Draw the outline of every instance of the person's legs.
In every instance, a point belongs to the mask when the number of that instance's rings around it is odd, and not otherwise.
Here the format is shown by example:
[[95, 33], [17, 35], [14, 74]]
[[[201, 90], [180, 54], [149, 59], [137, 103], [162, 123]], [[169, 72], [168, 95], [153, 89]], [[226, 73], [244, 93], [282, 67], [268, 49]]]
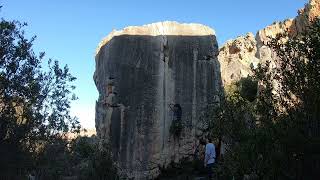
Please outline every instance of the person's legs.
[[207, 168], [208, 178], [211, 179], [213, 178], [213, 167], [214, 163], [210, 163], [212, 164], [207, 164]]

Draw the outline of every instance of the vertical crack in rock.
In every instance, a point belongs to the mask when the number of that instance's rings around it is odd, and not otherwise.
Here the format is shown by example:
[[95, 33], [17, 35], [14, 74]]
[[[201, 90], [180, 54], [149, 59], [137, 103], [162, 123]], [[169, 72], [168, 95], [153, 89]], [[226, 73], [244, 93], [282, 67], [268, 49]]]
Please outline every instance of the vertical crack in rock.
[[[167, 102], [167, 92], [166, 83], [168, 82], [167, 77], [169, 56], [168, 58], [168, 41], [166, 36], [165, 35], [161, 35], [162, 38], [160, 42], [161, 50], [161, 54], [160, 56], [162, 60], [161, 62], [163, 65], [163, 71], [162, 69], [163, 74], [162, 79], [163, 77], [162, 84], [162, 90], [163, 110], [168, 109]], [[166, 122], [167, 121], [166, 117], [166, 111], [163, 111], [163, 118], [162, 137], [162, 150], [164, 149], [166, 137], [166, 131], [167, 127]]]
[[[192, 110], [192, 119], [195, 119], [196, 117], [196, 108], [195, 103], [196, 105], [196, 89], [197, 81], [196, 83], [197, 69], [197, 63], [198, 55], [198, 51], [199, 50], [195, 49], [193, 51], [193, 84], [192, 101], [192, 105], [193, 103]], [[194, 122], [191, 122], [191, 124], [192, 126]]]

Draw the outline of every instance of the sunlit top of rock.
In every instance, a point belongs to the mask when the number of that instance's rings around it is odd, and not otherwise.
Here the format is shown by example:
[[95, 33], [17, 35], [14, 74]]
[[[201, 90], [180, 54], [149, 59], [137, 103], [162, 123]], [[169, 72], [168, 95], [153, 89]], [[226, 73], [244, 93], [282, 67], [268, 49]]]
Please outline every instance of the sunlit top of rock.
[[96, 51], [96, 55], [99, 52], [100, 48], [109, 42], [113, 37], [123, 35], [145, 35], [152, 36], [167, 35], [188, 36], [198, 36], [215, 35], [215, 31], [209, 27], [201, 24], [193, 23], [180, 23], [173, 21], [165, 21], [163, 22], [159, 22], [145, 25], [141, 26], [130, 26], [125, 28], [121, 30], [114, 30], [106, 37], [100, 42]]

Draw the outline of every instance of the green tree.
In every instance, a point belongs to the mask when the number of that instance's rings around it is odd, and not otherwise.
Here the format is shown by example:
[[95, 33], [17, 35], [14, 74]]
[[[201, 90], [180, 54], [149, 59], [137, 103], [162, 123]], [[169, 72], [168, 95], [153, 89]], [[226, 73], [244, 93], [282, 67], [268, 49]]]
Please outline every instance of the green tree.
[[[320, 21], [316, 20], [313, 24], [306, 32], [295, 37], [288, 38], [288, 34], [281, 34], [271, 40], [268, 46], [276, 53], [277, 57], [272, 62], [268, 62], [261, 64], [254, 71], [254, 78], [259, 84], [259, 93], [255, 100], [251, 101], [245, 93], [233, 93], [234, 98], [230, 99], [230, 95], [227, 95], [224, 104], [231, 104], [233, 108], [238, 108], [228, 112], [222, 105], [224, 121], [215, 120], [216, 128], [221, 131], [219, 135], [225, 136], [232, 135], [228, 145], [228, 149], [218, 169], [222, 177], [230, 177], [242, 178], [246, 175], [261, 179], [315, 179], [319, 177], [320, 161], [320, 120], [319, 116], [320, 108], [320, 86], [319, 82], [320, 74]], [[244, 120], [238, 118], [242, 116], [243, 111], [238, 111], [242, 107], [246, 107], [248, 102], [251, 108], [247, 109], [250, 116], [253, 120], [250, 127], [245, 123], [243, 127], [238, 125]], [[249, 100], [247, 101], [233, 101], [242, 98]], [[231, 127], [237, 127], [237, 131], [232, 131]], [[246, 121], [251, 118], [243, 117]], [[216, 133], [213, 127], [212, 132]], [[237, 102], [243, 102], [238, 105]], [[235, 121], [233, 117], [237, 117]]]
[[258, 109], [261, 125], [272, 136], [273, 148], [272, 154], [277, 156], [270, 160], [274, 168], [271, 172], [276, 177], [288, 177], [296, 179], [304, 178], [309, 179], [319, 177], [320, 161], [320, 104], [320, 82], [319, 84], [320, 73], [319, 69], [320, 65], [320, 20], [318, 19], [303, 33], [292, 38], [288, 38], [288, 33], [280, 34], [268, 44], [278, 56], [273, 63], [269, 62], [265, 66], [261, 66], [255, 71], [256, 77], [261, 82], [261, 91], [259, 97]]
[[75, 174], [73, 169], [75, 165], [76, 164], [80, 162], [76, 160], [72, 157], [72, 153], [70, 150], [70, 142], [65, 139], [59, 138], [55, 138], [55, 140], [53, 141], [43, 143], [42, 146], [41, 150], [37, 153], [35, 165], [35, 169], [34, 170], [37, 178], [39, 179], [43, 179], [50, 180], [59, 179], [63, 176], [71, 176]]
[[[240, 151], [244, 150], [243, 142], [247, 142], [250, 137], [255, 129], [254, 103], [249, 101], [252, 101], [253, 99], [248, 100], [246, 94], [242, 94], [243, 89], [248, 89], [251, 87], [246, 85], [256, 83], [253, 81], [249, 83], [243, 83], [251, 80], [253, 78], [249, 77], [249, 78], [243, 80], [225, 87], [225, 91], [224, 95], [219, 99], [222, 99], [219, 104], [209, 108], [208, 115], [210, 118], [208, 125], [209, 135], [218, 140], [219, 140], [216, 145], [219, 145], [222, 141], [227, 148], [225, 154], [223, 157], [218, 157], [218, 165], [216, 169], [216, 174], [222, 177], [231, 179], [233, 175], [237, 178], [239, 178], [243, 175], [245, 170], [244, 168], [252, 164], [251, 159], [247, 156], [240, 155]], [[255, 98], [256, 92], [251, 94], [251, 98]], [[251, 88], [249, 92], [254, 92], [255, 86], [252, 91]], [[243, 164], [245, 163], [248, 165]]]
[[0, 172], [6, 172], [9, 174], [23, 174], [27, 169], [32, 167], [35, 164], [27, 158], [32, 158], [36, 154], [40, 142], [48, 142], [58, 136], [61, 132], [74, 131], [79, 130], [79, 123], [76, 118], [71, 116], [69, 111], [71, 100], [75, 100], [76, 98], [72, 91], [75, 87], [71, 84], [76, 78], [71, 75], [67, 66], [62, 68], [57, 61], [53, 61], [49, 58], [47, 71], [40, 65], [44, 64], [44, 52], [37, 56], [33, 51], [32, 47], [35, 37], [27, 39], [23, 30], [26, 25], [16, 21], [7, 21], [1, 18], [0, 25], [0, 160], [1, 158]]
[[237, 84], [239, 90], [238, 90], [241, 97], [242, 97], [250, 102], [253, 102], [256, 98], [258, 89], [258, 83], [253, 77], [249, 76], [245, 78], [241, 78]]
[[111, 148], [109, 144], [105, 142], [100, 140], [98, 141], [94, 138], [80, 137], [76, 139], [72, 145], [71, 152], [74, 162], [76, 162], [75, 166], [78, 171], [74, 173], [78, 175], [78, 179], [82, 179], [86, 180], [87, 179], [98, 180], [102, 179], [107, 180], [116, 180], [120, 178], [118, 174], [118, 170], [112, 158]]

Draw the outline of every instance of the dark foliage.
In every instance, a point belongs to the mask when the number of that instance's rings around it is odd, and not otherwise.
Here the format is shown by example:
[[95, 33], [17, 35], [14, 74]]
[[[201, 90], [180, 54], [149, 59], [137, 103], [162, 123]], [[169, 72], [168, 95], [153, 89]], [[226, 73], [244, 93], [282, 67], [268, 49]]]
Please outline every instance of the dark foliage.
[[185, 159], [181, 159], [178, 163], [172, 162], [166, 167], [160, 167], [160, 176], [156, 179], [159, 180], [191, 180], [195, 178], [195, 176], [200, 174], [202, 172], [196, 171], [198, 164], [186, 158]]
[[239, 82], [238, 80], [239, 93], [243, 98], [251, 102], [252, 102], [256, 99], [258, 87], [258, 82], [251, 77], [250, 76], [246, 78], [241, 78]]
[[[111, 149], [107, 143], [99, 142], [101, 143], [89, 144], [89, 145], [93, 151], [88, 151], [88, 144], [84, 146], [82, 143], [82, 148], [84, 148], [80, 151], [83, 155], [88, 153], [89, 152], [90, 154], [87, 159], [84, 166], [82, 168], [78, 174], [79, 174], [79, 179], [87, 180], [85, 179], [99, 180], [103, 179], [104, 180], [115, 180], [120, 179], [117, 168], [113, 161], [111, 154]], [[82, 152], [87, 152], [85, 153]]]
[[35, 158], [39, 145], [44, 141], [49, 143], [54, 140], [62, 132], [75, 131], [79, 130], [79, 123], [76, 118], [72, 117], [69, 112], [70, 106], [70, 102], [76, 98], [72, 91], [75, 87], [71, 84], [76, 78], [71, 75], [67, 66], [62, 68], [57, 61], [49, 60], [46, 68], [41, 67], [44, 62], [44, 52], [37, 56], [33, 51], [32, 47], [35, 37], [27, 40], [23, 28], [27, 25], [14, 21], [7, 21], [2, 19], [0, 23], [0, 160], [1, 158], [0, 172], [5, 172], [4, 174], [16, 176], [25, 174], [35, 166]]
[[[319, 115], [320, 109], [320, 86], [319, 82], [320, 74], [320, 22], [318, 19], [305, 33], [289, 39], [287, 34], [281, 34], [276, 38], [272, 39], [268, 45], [278, 57], [271, 62], [267, 62], [254, 70], [254, 78], [259, 84], [259, 90], [257, 98], [253, 98], [256, 90], [253, 84], [241, 81], [237, 84], [236, 88], [231, 88], [231, 91], [226, 93], [224, 100], [219, 107], [214, 108], [215, 114], [210, 125], [212, 125], [211, 132], [214, 136], [221, 137], [226, 145], [226, 152], [219, 163], [216, 173], [220, 178], [233, 178], [240, 179], [244, 178], [263, 179], [316, 179], [320, 176], [319, 172], [320, 168], [320, 119]], [[243, 84], [247, 84], [247, 90], [241, 90]]]

